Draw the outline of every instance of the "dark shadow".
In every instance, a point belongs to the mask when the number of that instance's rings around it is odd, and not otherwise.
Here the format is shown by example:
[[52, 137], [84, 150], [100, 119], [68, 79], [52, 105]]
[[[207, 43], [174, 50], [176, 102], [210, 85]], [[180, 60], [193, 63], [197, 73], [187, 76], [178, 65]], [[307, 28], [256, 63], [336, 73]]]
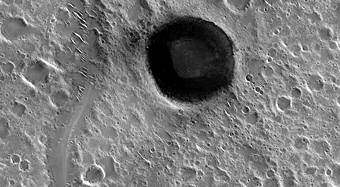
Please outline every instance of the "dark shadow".
[[153, 77], [160, 91], [166, 96], [177, 101], [184, 102], [194, 103], [207, 100], [220, 91], [224, 89], [228, 90], [234, 77], [234, 67], [235, 63], [233, 53], [233, 49], [234, 45], [232, 41], [226, 33], [214, 23], [206, 21], [200, 18], [188, 17], [182, 17], [165, 24], [159, 28], [150, 36], [147, 47], [148, 63], [148, 68], [150, 73]]

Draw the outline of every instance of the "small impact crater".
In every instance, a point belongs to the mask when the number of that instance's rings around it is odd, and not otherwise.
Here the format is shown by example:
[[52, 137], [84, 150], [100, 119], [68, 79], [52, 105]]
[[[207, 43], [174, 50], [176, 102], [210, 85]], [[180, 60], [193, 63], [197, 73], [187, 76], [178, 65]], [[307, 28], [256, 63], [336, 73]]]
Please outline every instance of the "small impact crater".
[[277, 100], [277, 104], [278, 108], [282, 111], [284, 111], [290, 108], [291, 106], [291, 98], [287, 96], [279, 96]]
[[266, 173], [266, 175], [268, 178], [272, 178], [275, 177], [275, 171], [273, 169], [269, 169]]
[[100, 166], [96, 164], [93, 164], [89, 166], [84, 174], [83, 178], [84, 178], [85, 181], [91, 184], [98, 183], [102, 181], [105, 177], [105, 173], [104, 169]]
[[199, 18], [187, 17], [182, 17], [174, 20], [164, 25], [150, 36], [147, 49], [148, 61], [148, 68], [150, 73], [153, 77], [160, 92], [169, 98], [182, 102], [186, 102], [193, 103], [202, 101], [210, 98], [223, 89], [228, 89], [232, 82], [233, 78], [235, 59], [234, 61], [233, 52], [234, 45], [232, 41], [229, 37], [223, 30], [213, 23]]
[[28, 160], [24, 159], [25, 160], [21, 160], [19, 166], [20, 170], [24, 172], [25, 172], [29, 171], [30, 167], [30, 162]]
[[11, 163], [14, 164], [19, 164], [21, 160], [21, 156], [17, 154], [12, 154], [11, 157]]

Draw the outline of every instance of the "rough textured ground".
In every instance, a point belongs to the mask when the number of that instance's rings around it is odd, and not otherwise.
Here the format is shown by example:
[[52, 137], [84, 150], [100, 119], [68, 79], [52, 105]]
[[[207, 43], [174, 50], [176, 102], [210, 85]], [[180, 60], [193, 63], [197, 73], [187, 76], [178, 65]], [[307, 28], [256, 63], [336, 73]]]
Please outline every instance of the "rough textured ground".
[[[117, 187], [130, 186], [178, 187], [247, 187], [340, 186], [339, 127], [340, 87], [339, 66], [340, 2], [336, 0], [205, 0], [194, 1], [186, 0], [77, 0], [55, 1], [1, 0], [0, 5], [1, 44], [0, 50], [0, 186], [52, 187], [79, 186]], [[146, 43], [148, 36], [158, 27], [177, 16], [195, 16], [213, 22], [225, 31], [235, 43], [235, 76], [230, 92], [220, 93], [211, 100], [193, 105], [172, 101], [159, 92], [153, 78], [147, 70]]]

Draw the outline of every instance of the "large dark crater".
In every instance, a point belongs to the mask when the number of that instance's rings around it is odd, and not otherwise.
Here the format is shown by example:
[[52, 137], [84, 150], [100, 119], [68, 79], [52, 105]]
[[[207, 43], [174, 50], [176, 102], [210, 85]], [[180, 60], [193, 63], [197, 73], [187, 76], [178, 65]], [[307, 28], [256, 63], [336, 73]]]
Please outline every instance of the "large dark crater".
[[150, 35], [147, 46], [148, 69], [161, 93], [169, 98], [180, 102], [195, 103], [209, 99], [223, 90], [229, 90], [234, 76], [234, 67], [235, 63], [233, 51], [234, 45], [230, 37], [220, 28], [212, 22], [207, 21], [200, 18], [190, 17], [181, 17], [164, 24]]

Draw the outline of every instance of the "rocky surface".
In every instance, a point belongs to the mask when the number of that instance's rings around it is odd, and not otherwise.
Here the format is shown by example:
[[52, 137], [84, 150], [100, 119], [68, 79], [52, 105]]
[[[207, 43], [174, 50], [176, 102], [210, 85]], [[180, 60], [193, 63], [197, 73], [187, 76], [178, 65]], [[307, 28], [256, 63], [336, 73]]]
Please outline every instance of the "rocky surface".
[[[91, 186], [110, 187], [137, 186], [233, 187], [254, 186], [270, 187], [317, 186], [324, 187], [340, 185], [339, 136], [339, 109], [340, 105], [339, 86], [339, 43], [340, 3], [335, 0], [322, 1], [264, 0], [201, 0], [197, 1], [131, 0], [75, 0], [53, 1], [1, 0], [0, 5], [0, 68], [0, 186], [62, 187], [69, 186]], [[168, 97], [159, 87], [149, 70], [148, 47], [150, 36], [172, 20], [186, 16], [197, 17], [212, 23], [224, 31], [234, 44], [232, 58], [235, 62], [232, 81], [229, 86], [214, 92], [213, 96], [196, 102], [185, 102]], [[199, 52], [187, 58], [176, 45], [173, 52], [183, 59], [195, 60], [203, 48], [186, 47]], [[200, 72], [191, 74], [186, 66], [176, 65], [175, 69], [186, 78], [201, 76]], [[208, 56], [205, 60], [209, 62], [214, 56], [212, 52], [207, 52]]]

